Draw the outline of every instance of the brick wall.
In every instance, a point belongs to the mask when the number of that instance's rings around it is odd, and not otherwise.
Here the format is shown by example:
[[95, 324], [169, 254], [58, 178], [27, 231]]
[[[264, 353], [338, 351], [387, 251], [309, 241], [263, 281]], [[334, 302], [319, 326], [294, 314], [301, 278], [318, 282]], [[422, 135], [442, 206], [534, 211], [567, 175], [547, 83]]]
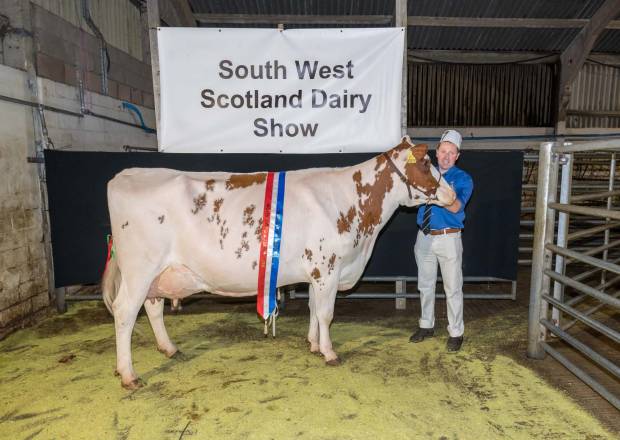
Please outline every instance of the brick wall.
[[[49, 304], [47, 268], [43, 238], [41, 203], [37, 165], [27, 162], [27, 156], [34, 156], [34, 141], [32, 108], [24, 105], [0, 100], [0, 339], [13, 330], [32, 322], [47, 309]], [[121, 151], [124, 145], [156, 148], [157, 143], [156, 136], [138, 128], [88, 115], [81, 117], [45, 110], [45, 117], [50, 137], [56, 148], [66, 150]], [[42, 104], [80, 114], [79, 90], [75, 87], [39, 77], [38, 84]], [[132, 123], [138, 123], [137, 117], [122, 107], [120, 100], [86, 91], [85, 98], [86, 108], [95, 113]], [[26, 84], [27, 74], [23, 71], [0, 64], [0, 95], [27, 101], [32, 99]], [[154, 127], [154, 110], [139, 106], [147, 127]]]
[[[33, 5], [33, 26], [36, 43], [36, 59], [38, 75], [59, 82], [74, 86], [78, 86], [78, 77], [82, 77], [86, 89], [100, 94], [102, 77], [99, 40], [89, 33], [84, 31], [58, 16], [38, 6]], [[108, 96], [150, 108], [154, 108], [152, 77], [150, 64], [145, 63], [108, 44], [110, 63], [108, 78]], [[142, 26], [137, 21], [136, 26]]]
[[[157, 148], [157, 140], [155, 135], [144, 131], [138, 128], [87, 115], [79, 117], [48, 111], [46, 115], [46, 121], [49, 134], [57, 149], [88, 151], [122, 151], [123, 145]], [[77, 113], [81, 112], [78, 88], [43, 78], [39, 80], [41, 94], [44, 102], [48, 105]], [[122, 108], [122, 101], [108, 96], [104, 96], [87, 90], [84, 97], [85, 107], [89, 110], [97, 114], [139, 125], [139, 120], [134, 113]], [[147, 127], [155, 128], [155, 117], [154, 110], [138, 105]]]
[[[101, 74], [99, 43], [96, 38], [59, 17], [31, 3], [20, 0], [0, 0], [0, 12], [9, 18], [10, 26], [33, 32], [11, 32], [0, 36], [2, 52], [0, 67], [0, 339], [10, 332], [34, 321], [49, 310], [50, 291], [44, 234], [45, 226], [37, 164], [29, 163], [26, 158], [35, 155], [34, 117], [32, 107], [22, 103], [8, 101], [6, 97], [28, 102], [34, 101], [28, 85], [26, 69], [31, 65], [30, 58], [34, 48], [38, 96], [41, 103], [70, 113], [48, 109], [44, 113], [49, 136], [58, 150], [122, 151], [124, 145], [154, 148], [157, 144], [156, 136], [137, 127], [106, 119], [101, 116], [132, 124], [139, 124], [138, 116], [122, 107], [123, 99], [137, 105], [148, 127], [155, 128], [152, 92], [150, 66], [113, 47], [109, 49], [111, 61], [109, 96], [100, 95]], [[84, 82], [84, 94], [78, 87], [80, 77]]]

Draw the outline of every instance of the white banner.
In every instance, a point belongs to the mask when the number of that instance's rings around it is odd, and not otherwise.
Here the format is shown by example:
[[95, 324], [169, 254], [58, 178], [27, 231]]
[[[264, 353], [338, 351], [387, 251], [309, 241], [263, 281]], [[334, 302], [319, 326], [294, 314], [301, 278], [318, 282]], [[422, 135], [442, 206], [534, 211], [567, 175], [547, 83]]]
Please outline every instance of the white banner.
[[170, 152], [283, 153], [317, 153], [383, 151], [397, 144], [401, 136], [401, 85], [404, 39], [403, 28], [327, 29], [280, 30], [264, 29], [159, 28], [158, 33], [161, 97], [161, 121], [158, 137], [160, 151]]

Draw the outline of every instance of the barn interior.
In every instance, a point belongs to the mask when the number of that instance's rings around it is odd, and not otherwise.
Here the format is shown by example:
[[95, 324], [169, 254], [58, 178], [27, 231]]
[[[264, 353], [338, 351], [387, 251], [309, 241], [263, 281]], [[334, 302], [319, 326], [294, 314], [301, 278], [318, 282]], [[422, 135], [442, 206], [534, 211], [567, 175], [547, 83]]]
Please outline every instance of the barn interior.
[[[240, 1], [186, 0], [0, 0], [0, 376], [1, 380], [0, 436], [8, 438], [241, 438], [615, 438], [620, 435], [620, 318], [617, 282], [620, 278], [618, 224], [617, 153], [620, 135], [620, 2], [612, 0], [521, 1], [437, 0]], [[438, 337], [421, 346], [407, 342], [420, 312], [414, 277], [365, 277], [353, 291], [339, 293], [331, 335], [344, 364], [330, 369], [306, 348], [307, 300], [305, 285], [284, 291], [276, 338], [264, 338], [254, 302], [203, 294], [183, 302], [183, 310], [173, 314], [166, 306], [166, 325], [186, 358], [170, 361], [158, 353], [145, 315], [141, 314], [133, 337], [135, 363], [147, 386], [131, 392], [121, 389], [114, 374], [115, 345], [113, 320], [102, 303], [97, 283], [57, 284], [45, 152], [157, 152], [158, 73], [156, 27], [311, 28], [405, 27], [407, 44], [403, 128], [415, 142], [434, 144], [447, 126], [463, 132], [463, 151], [523, 153], [518, 219], [514, 277], [474, 277], [465, 280], [466, 342], [455, 356], [445, 353], [446, 302], [437, 300]], [[84, 209], [77, 199], [66, 215]], [[90, 190], [77, 187], [67, 198]]]

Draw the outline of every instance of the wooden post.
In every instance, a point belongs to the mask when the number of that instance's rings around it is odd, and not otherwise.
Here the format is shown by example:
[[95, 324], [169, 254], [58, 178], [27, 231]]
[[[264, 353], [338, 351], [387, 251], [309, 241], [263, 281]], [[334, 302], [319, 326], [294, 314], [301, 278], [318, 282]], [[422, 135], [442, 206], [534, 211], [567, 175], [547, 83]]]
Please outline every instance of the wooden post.
[[147, 8], [148, 24], [150, 48], [154, 102], [156, 119], [156, 126], [158, 133], [157, 137], [159, 149], [161, 146], [160, 142], [161, 138], [159, 131], [160, 129], [160, 80], [159, 65], [158, 48], [157, 35], [160, 22], [159, 7], [158, 0], [147, 0]]
[[141, 32], [142, 54], [142, 63], [151, 63], [150, 46], [150, 36], [148, 20], [148, 13], [146, 4], [141, 4], [140, 9], [140, 20]]
[[403, 136], [407, 134], [408, 123], [407, 122], [407, 108], [408, 88], [407, 90], [408, 80], [407, 75], [408, 69], [407, 62], [408, 58], [407, 43], [407, 0], [395, 0], [395, 27], [404, 27], [404, 42], [403, 55], [402, 78], [401, 103], [401, 135]]

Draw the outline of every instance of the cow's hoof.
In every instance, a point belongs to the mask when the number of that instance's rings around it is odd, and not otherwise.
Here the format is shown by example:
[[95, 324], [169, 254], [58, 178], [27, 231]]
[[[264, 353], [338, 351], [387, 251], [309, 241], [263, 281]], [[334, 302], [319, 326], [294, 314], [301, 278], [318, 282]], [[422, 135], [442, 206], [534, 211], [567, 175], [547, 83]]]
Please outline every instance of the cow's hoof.
[[342, 362], [341, 362], [340, 358], [337, 357], [331, 360], [327, 361], [326, 360], [326, 365], [331, 366], [340, 366]]
[[160, 353], [164, 354], [167, 358], [173, 358], [179, 353], [178, 349], [174, 348], [174, 350], [168, 350], [158, 347], [157, 349]]
[[182, 352], [178, 350], [170, 356], [169, 357], [169, 358], [177, 361], [181, 361], [181, 362], [189, 360], [189, 357]]
[[146, 384], [142, 379], [138, 378], [137, 378], [126, 384], [122, 382], [121, 383], [122, 387], [127, 390], [136, 390], [146, 385]]

